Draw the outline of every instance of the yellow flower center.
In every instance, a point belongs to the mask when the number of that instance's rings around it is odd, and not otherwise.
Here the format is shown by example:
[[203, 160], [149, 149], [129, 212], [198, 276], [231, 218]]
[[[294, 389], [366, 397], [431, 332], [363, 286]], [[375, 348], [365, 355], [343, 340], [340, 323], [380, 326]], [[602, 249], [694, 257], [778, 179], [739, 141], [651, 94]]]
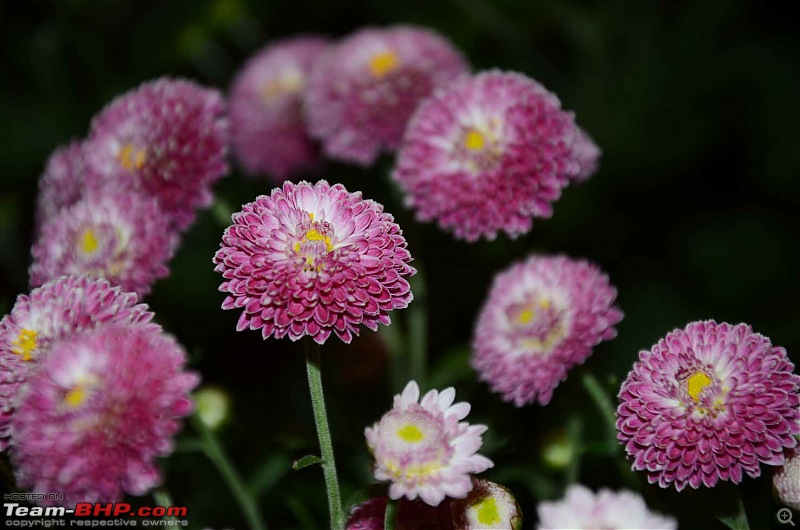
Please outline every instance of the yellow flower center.
[[397, 431], [398, 437], [405, 441], [409, 443], [417, 443], [425, 439], [425, 435], [417, 426], [412, 424], [408, 424]]
[[469, 150], [474, 151], [478, 151], [484, 149], [486, 143], [486, 139], [484, 135], [479, 131], [473, 128], [468, 129], [463, 141], [464, 146]]
[[305, 237], [306, 241], [325, 241], [326, 249], [329, 253], [333, 248], [333, 246], [330, 237], [319, 232], [314, 228], [312, 228], [306, 233]]
[[712, 381], [705, 373], [698, 371], [689, 377], [687, 381], [687, 390], [689, 395], [695, 402], [699, 402], [699, 396], [703, 389], [710, 385]]
[[481, 524], [490, 525], [494, 525], [501, 522], [499, 511], [497, 505], [496, 500], [493, 496], [489, 495], [481, 501], [474, 507], [477, 513], [477, 519]]
[[133, 170], [137, 170], [142, 168], [147, 159], [147, 150], [144, 148], [136, 148], [130, 143], [123, 146], [117, 154], [117, 159], [122, 167], [129, 171]]
[[31, 354], [37, 345], [36, 339], [37, 335], [36, 331], [25, 328], [22, 328], [16, 340], [11, 343], [13, 347], [12, 351], [17, 354], [22, 356], [23, 361], [31, 361]]
[[80, 245], [81, 251], [85, 254], [91, 254], [97, 251], [99, 247], [99, 242], [95, 233], [91, 227], [86, 229], [83, 233], [80, 238]]
[[369, 67], [373, 75], [379, 78], [384, 76], [394, 70], [399, 66], [399, 60], [396, 54], [391, 51], [385, 51], [376, 54], [369, 60]]
[[78, 384], [66, 393], [64, 400], [67, 405], [71, 408], [76, 408], [82, 404], [85, 400], [87, 396], [87, 392], [84, 386], [80, 384]]
[[529, 324], [535, 317], [537, 308], [546, 311], [551, 308], [551, 303], [549, 299], [544, 298], [539, 301], [538, 304], [530, 304], [525, 307], [519, 314], [516, 319], [519, 324]]

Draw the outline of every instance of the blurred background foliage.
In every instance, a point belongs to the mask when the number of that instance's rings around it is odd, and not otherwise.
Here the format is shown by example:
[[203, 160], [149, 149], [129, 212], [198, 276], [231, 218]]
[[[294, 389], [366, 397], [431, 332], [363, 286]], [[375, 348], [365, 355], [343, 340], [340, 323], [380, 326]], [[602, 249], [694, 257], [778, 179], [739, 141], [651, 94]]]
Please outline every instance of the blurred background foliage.
[[[640, 350], [689, 321], [708, 318], [749, 323], [800, 362], [800, 253], [797, 248], [800, 207], [800, 130], [797, 20], [776, 3], [718, 0], [693, 2], [460, 0], [423, 1], [115, 0], [3, 1], [0, 5], [1, 58], [0, 121], [5, 131], [0, 148], [0, 314], [8, 313], [18, 292], [26, 292], [37, 179], [52, 149], [86, 133], [91, 116], [114, 96], [158, 75], [186, 76], [225, 90], [247, 56], [271, 40], [304, 32], [340, 37], [365, 24], [415, 23], [433, 27], [454, 41], [477, 69], [497, 68], [523, 71], [554, 91], [605, 151], [600, 172], [587, 183], [566, 189], [551, 220], [536, 220], [533, 232], [512, 242], [506, 238], [471, 245], [455, 241], [432, 226], [415, 223], [388, 177], [391, 157], [368, 171], [330, 162], [318, 175], [383, 202], [403, 227], [428, 288], [416, 281], [417, 301], [380, 335], [367, 331], [347, 349], [332, 340], [324, 347], [326, 387], [345, 498], [372, 480], [362, 429], [379, 418], [415, 368], [407, 352], [422, 346], [430, 356], [424, 387], [456, 385], [458, 397], [473, 402], [471, 421], [490, 424], [485, 449], [497, 466], [485, 475], [512, 488], [532, 526], [538, 500], [559, 497], [567, 482], [640, 490], [653, 508], [679, 515], [682, 528], [722, 528], [713, 516], [731, 509], [733, 488], [677, 493], [650, 486], [619, 464], [619, 448], [608, 444], [610, 431], [581, 383], [581, 372], [592, 371], [612, 400]], [[234, 333], [237, 314], [222, 311], [211, 259], [231, 211], [272, 188], [271, 182], [247, 180], [235, 169], [218, 187], [218, 203], [200, 216], [171, 265], [172, 277], [158, 283], [149, 299], [159, 322], [182, 341], [205, 381], [231, 393], [234, 416], [219, 436], [254, 489], [271, 528], [324, 528], [326, 509], [319, 467], [290, 472], [290, 461], [317, 449], [299, 344], [261, 339], [257, 332]], [[494, 273], [532, 252], [561, 252], [595, 261], [609, 273], [626, 316], [614, 341], [603, 345], [557, 389], [552, 404], [515, 409], [487, 391], [468, 366], [470, 331]], [[243, 528], [239, 509], [206, 459], [185, 442], [166, 464], [166, 483], [177, 504], [187, 504], [193, 525]], [[763, 477], [741, 485], [753, 529], [776, 525], [768, 469]]]

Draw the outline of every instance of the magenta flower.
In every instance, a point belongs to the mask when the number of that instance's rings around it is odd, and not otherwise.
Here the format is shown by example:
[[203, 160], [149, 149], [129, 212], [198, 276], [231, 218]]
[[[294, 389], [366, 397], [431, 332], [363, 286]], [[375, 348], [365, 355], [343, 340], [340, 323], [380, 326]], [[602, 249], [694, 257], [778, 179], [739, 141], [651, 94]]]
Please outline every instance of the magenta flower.
[[380, 151], [394, 152], [399, 146], [406, 123], [421, 100], [466, 72], [468, 68], [460, 54], [446, 39], [430, 30], [411, 26], [394, 26], [386, 28], [365, 28], [351, 35], [336, 45], [318, 62], [311, 75], [306, 95], [309, 129], [312, 136], [322, 141], [326, 154], [332, 157], [366, 166], [374, 162]]
[[462, 421], [469, 413], [470, 405], [465, 402], [454, 403], [455, 391], [452, 387], [440, 392], [431, 389], [419, 402], [420, 391], [416, 382], [410, 381], [401, 394], [395, 396], [392, 410], [388, 412], [375, 424], [364, 431], [369, 448], [375, 458], [374, 475], [377, 481], [390, 481], [389, 497], [393, 499], [404, 497], [410, 500], [418, 498], [432, 506], [437, 506], [446, 498], [465, 498], [473, 487], [471, 474], [483, 472], [494, 465], [489, 459], [477, 453], [482, 444], [482, 435], [488, 428], [484, 425], [472, 425]]
[[137, 191], [157, 198], [162, 208], [178, 228], [184, 229], [193, 222], [195, 208], [208, 206], [212, 200], [212, 185], [228, 171], [226, 160], [228, 137], [228, 123], [224, 100], [219, 91], [202, 87], [190, 81], [162, 78], [145, 84], [116, 98], [93, 119], [90, 136], [86, 144], [87, 186], [93, 192]]
[[77, 333], [114, 323], [127, 324], [149, 322], [153, 316], [146, 304], [138, 304], [136, 294], [125, 293], [105, 280], [68, 276], [57, 279], [31, 291], [29, 295], [20, 295], [10, 313], [0, 320], [0, 451], [9, 447], [9, 424], [16, 406], [18, 393], [31, 371], [48, 353], [53, 341]]
[[532, 229], [532, 217], [549, 218], [552, 214], [552, 203], [559, 198], [563, 187], [593, 170], [590, 161], [597, 160], [587, 136], [581, 136], [571, 113], [561, 109], [559, 99], [535, 81], [521, 74], [489, 71], [453, 83], [421, 103], [408, 124], [392, 176], [407, 194], [406, 201], [420, 221], [437, 221], [442, 229], [453, 232], [456, 238], [474, 241], [482, 237], [493, 240], [501, 230], [513, 238]]
[[570, 529], [575, 530], [599, 528], [613, 530], [617, 529], [622, 530], [632, 529], [643, 530], [678, 530], [677, 522], [675, 518], [650, 511], [639, 494], [629, 491], [613, 492], [607, 489], [603, 489], [596, 493], [581, 485], [574, 484], [567, 488], [564, 500], [540, 503], [537, 509], [539, 519], [538, 530], [551, 530]]
[[36, 201], [36, 224], [38, 232], [45, 223], [51, 219], [62, 210], [76, 203], [83, 196], [84, 176], [83, 142], [76, 140], [55, 150], [47, 161], [44, 172], [39, 179], [39, 189]]
[[583, 363], [591, 354], [593, 347], [616, 336], [615, 326], [624, 316], [614, 304], [617, 291], [598, 267], [584, 260], [574, 260], [564, 256], [531, 256], [527, 260], [516, 263], [496, 276], [487, 299], [479, 315], [474, 334], [472, 365], [478, 372], [480, 379], [488, 383], [493, 391], [502, 394], [504, 400], [512, 402], [518, 407], [537, 401], [543, 406], [550, 402], [554, 390], [573, 366]]
[[41, 233], [32, 250], [34, 260], [30, 270], [31, 286], [36, 287], [64, 275], [83, 275], [105, 278], [125, 291], [135, 292], [141, 296], [147, 294], [155, 281], [168, 275], [167, 263], [177, 248], [178, 236], [170, 227], [170, 221], [161, 210], [156, 199], [133, 193], [116, 193], [116, 194], [84, 199], [55, 215], [43, 226]]
[[633, 461], [633, 469], [646, 471], [649, 482], [665, 488], [674, 485], [678, 491], [686, 487], [713, 486], [720, 480], [740, 483], [744, 472], [754, 478], [761, 474], [759, 463], [777, 466], [785, 464], [784, 449], [798, 446], [795, 436], [800, 433], [800, 376], [796, 375], [784, 349], [772, 346], [768, 338], [756, 333], [746, 324], [733, 325], [709, 321], [691, 323], [684, 329], [671, 332], [648, 351], [642, 351], [619, 392], [620, 404], [617, 410], [618, 438]]
[[[418, 530], [422, 529], [437, 530], [459, 530], [453, 524], [453, 518], [451, 514], [450, 505], [446, 500], [438, 506], [431, 506], [419, 500], [412, 501], [405, 499], [401, 499], [396, 503], [395, 530]], [[354, 507], [345, 525], [345, 530], [383, 530], [388, 497], [383, 496], [368, 500]]]
[[377, 202], [362, 199], [361, 193], [350, 193], [341, 185], [321, 181], [315, 184], [287, 182], [267, 196], [261, 196], [233, 216], [233, 225], [225, 230], [221, 247], [214, 257], [215, 268], [225, 279], [219, 290], [229, 293], [222, 305], [223, 309], [243, 308], [236, 330], [261, 329], [263, 337], [289, 338], [294, 341], [308, 334], [320, 345], [333, 333], [348, 344], [361, 324], [375, 331], [380, 323], [388, 326], [390, 310], [407, 307], [413, 297], [405, 277], [417, 272], [409, 265], [411, 258], [400, 228]]
[[[154, 462], [155, 457], [168, 455], [172, 450], [172, 437], [180, 428], [179, 419], [191, 412], [193, 406], [187, 394], [198, 384], [198, 376], [183, 369], [186, 359], [183, 349], [157, 326], [152, 324], [108, 326], [54, 341], [51, 353], [21, 391], [18, 407], [12, 422], [12, 436], [15, 441], [11, 454], [19, 486], [39, 492], [61, 492], [69, 496], [68, 505], [73, 506], [78, 502], [112, 502], [121, 500], [125, 492], [141, 496], [160, 483], [160, 473]], [[44, 499], [42, 504], [56, 504], [66, 502]]]
[[230, 113], [232, 142], [236, 156], [244, 170], [253, 175], [267, 173], [275, 180], [281, 181], [291, 176], [314, 168], [318, 163], [318, 148], [308, 136], [302, 109], [302, 101], [308, 77], [315, 62], [328, 46], [327, 40], [314, 37], [299, 37], [272, 43], [255, 54], [247, 63], [234, 80], [230, 95]]
[[776, 471], [773, 477], [773, 485], [782, 503], [796, 510], [800, 511], [800, 452], [795, 450], [791, 452], [784, 465]]

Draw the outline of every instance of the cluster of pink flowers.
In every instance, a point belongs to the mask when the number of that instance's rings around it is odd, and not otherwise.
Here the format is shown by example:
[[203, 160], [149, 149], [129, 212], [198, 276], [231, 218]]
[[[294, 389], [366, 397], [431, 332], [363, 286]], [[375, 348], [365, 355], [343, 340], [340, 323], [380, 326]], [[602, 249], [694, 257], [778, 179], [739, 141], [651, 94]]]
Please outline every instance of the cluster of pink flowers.
[[148, 83], [115, 99], [93, 119], [88, 138], [57, 150], [51, 157], [41, 178], [37, 209], [37, 238], [32, 251], [34, 259], [30, 272], [33, 288], [66, 274], [88, 275], [107, 279], [127, 291], [143, 295], [149, 292], [154, 281], [168, 275], [167, 264], [176, 250], [179, 233], [192, 223], [196, 208], [210, 205], [212, 185], [227, 172], [228, 125], [224, 100], [219, 92], [184, 80], [164, 78]]
[[[145, 304], [137, 303], [136, 294], [123, 292], [105, 280], [79, 276], [65, 276], [19, 296], [11, 312], [0, 321], [0, 448], [9, 450], [18, 485], [39, 492], [63, 492], [70, 505], [80, 502], [107, 502], [121, 500], [125, 492], [141, 496], [161, 481], [153, 459], [171, 453], [173, 435], [179, 430], [179, 420], [193, 409], [187, 394], [197, 385], [198, 376], [184, 370], [186, 355], [182, 348], [151, 321], [153, 315]], [[41, 499], [44, 504], [62, 502], [55, 499]]]

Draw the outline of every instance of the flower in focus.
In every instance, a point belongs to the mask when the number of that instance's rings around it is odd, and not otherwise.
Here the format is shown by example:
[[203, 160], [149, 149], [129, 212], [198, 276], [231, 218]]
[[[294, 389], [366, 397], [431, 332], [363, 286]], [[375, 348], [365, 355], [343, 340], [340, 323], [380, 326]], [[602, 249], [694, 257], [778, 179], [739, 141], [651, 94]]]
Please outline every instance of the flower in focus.
[[421, 100], [466, 72], [468, 68], [460, 54], [445, 38], [430, 30], [411, 26], [394, 26], [386, 28], [365, 28], [344, 39], [323, 56], [312, 72], [305, 95], [310, 134], [323, 142], [325, 153], [332, 157], [366, 166], [373, 162], [381, 150], [394, 151], [399, 145], [408, 119]]
[[[160, 473], [154, 463], [155, 457], [168, 455], [172, 450], [172, 437], [180, 428], [179, 419], [192, 411], [192, 404], [188, 395], [198, 382], [197, 375], [183, 371], [186, 357], [182, 348], [155, 324], [109, 326], [55, 341], [51, 352], [21, 392], [19, 404], [12, 423], [12, 435], [15, 441], [12, 451], [18, 485], [38, 492], [59, 491], [68, 496], [71, 507], [78, 502], [111, 502], [121, 500], [124, 492], [141, 496], [160, 483]], [[42, 504], [56, 504], [64, 501], [42, 499]]]
[[796, 510], [800, 511], [800, 452], [796, 450], [791, 452], [791, 455], [783, 466], [776, 471], [773, 478], [773, 483], [780, 499], [784, 504]]
[[30, 269], [31, 285], [35, 287], [64, 275], [84, 275], [105, 278], [125, 291], [135, 292], [141, 296], [147, 294], [155, 281], [168, 275], [167, 263], [175, 253], [179, 235], [170, 229], [169, 222], [154, 198], [145, 197], [135, 193], [117, 193], [95, 197], [89, 196], [55, 215], [44, 225], [38, 238], [32, 249], [33, 263]]
[[211, 186], [227, 172], [228, 123], [224, 99], [218, 90], [204, 88], [190, 81], [162, 78], [145, 84], [116, 98], [93, 119], [89, 139], [86, 144], [87, 187], [93, 192], [137, 191], [157, 198], [162, 208], [177, 228], [184, 229], [194, 220], [194, 208], [209, 206], [212, 200]]
[[405, 277], [415, 273], [401, 230], [380, 204], [362, 198], [360, 193], [350, 193], [341, 185], [321, 181], [315, 184], [286, 182], [267, 196], [261, 196], [233, 216], [233, 225], [225, 230], [220, 248], [214, 256], [215, 270], [222, 273], [224, 280], [219, 289], [228, 294], [222, 305], [223, 309], [243, 308], [236, 330], [261, 329], [263, 337], [289, 338], [296, 341], [307, 334], [322, 345], [332, 332], [348, 344], [362, 324], [374, 331], [381, 324], [390, 324], [389, 311], [406, 307], [413, 297]]
[[16, 406], [18, 393], [31, 371], [48, 353], [52, 343], [57, 339], [112, 323], [128, 324], [149, 322], [153, 316], [147, 305], [137, 303], [137, 296], [133, 293], [126, 293], [111, 285], [107, 280], [84, 277], [67, 276], [49, 282], [25, 295], [19, 295], [12, 309], [0, 322], [0, 451], [9, 447], [9, 424]]
[[615, 325], [622, 319], [623, 313], [614, 305], [616, 290], [598, 267], [584, 260], [574, 260], [564, 256], [531, 256], [527, 260], [516, 263], [496, 276], [487, 299], [479, 315], [474, 334], [472, 364], [477, 371], [480, 379], [489, 383], [491, 389], [519, 407], [537, 401], [542, 405], [548, 404], [557, 385], [566, 378], [568, 370], [588, 359], [597, 343], [616, 337]]
[[600, 528], [609, 529], [666, 530], [677, 529], [677, 522], [675, 518], [662, 515], [649, 510], [641, 496], [631, 491], [614, 492], [604, 489], [595, 494], [585, 486], [574, 484], [567, 488], [564, 500], [540, 503], [537, 509], [539, 517], [538, 530], [571, 529], [575, 530]]
[[469, 413], [470, 405], [465, 402], [454, 403], [455, 391], [452, 387], [440, 392], [431, 389], [419, 402], [420, 391], [416, 382], [410, 381], [401, 394], [395, 396], [393, 408], [375, 424], [365, 430], [366, 439], [370, 450], [375, 458], [374, 476], [379, 481], [390, 481], [389, 497], [393, 499], [404, 497], [410, 500], [418, 498], [432, 506], [438, 506], [446, 497], [463, 498], [473, 489], [471, 474], [483, 472], [494, 465], [489, 459], [477, 453], [482, 444], [482, 435], [488, 427], [482, 425], [472, 425], [462, 421]]
[[751, 478], [760, 476], [759, 462], [779, 467], [785, 463], [784, 448], [795, 448], [798, 443], [794, 436], [800, 433], [800, 376], [796, 375], [784, 349], [772, 346], [768, 338], [756, 333], [746, 324], [733, 325], [709, 321], [690, 323], [686, 328], [672, 331], [648, 351], [642, 351], [619, 392], [620, 404], [617, 410], [618, 438], [633, 461], [633, 469], [646, 471], [649, 482], [665, 488], [674, 485], [678, 491], [686, 487], [713, 486], [720, 480], [740, 483], [745, 471]]
[[230, 95], [231, 140], [236, 155], [243, 168], [250, 174], [267, 173], [277, 180], [281, 180], [314, 167], [318, 162], [318, 149], [307, 135], [305, 121], [302, 111], [302, 98], [312, 66], [329, 44], [326, 40], [314, 37], [299, 37], [273, 43], [256, 53], [247, 63], [233, 82]]
[[83, 143], [76, 140], [55, 150], [47, 161], [44, 172], [39, 180], [39, 189], [36, 201], [36, 221], [37, 231], [63, 209], [67, 208], [80, 200], [83, 194], [84, 174]]
[[397, 159], [393, 177], [407, 194], [406, 201], [421, 221], [437, 221], [442, 229], [453, 232], [456, 238], [474, 242], [481, 237], [493, 240], [500, 230], [512, 237], [528, 232], [532, 226], [532, 217], [551, 217], [552, 203], [560, 197], [561, 191], [571, 180], [578, 180], [589, 174], [598, 155], [593, 153], [591, 140], [581, 135], [571, 113], [561, 109], [559, 99], [535, 81], [518, 73], [488, 71], [455, 82], [421, 103], [408, 124]]

